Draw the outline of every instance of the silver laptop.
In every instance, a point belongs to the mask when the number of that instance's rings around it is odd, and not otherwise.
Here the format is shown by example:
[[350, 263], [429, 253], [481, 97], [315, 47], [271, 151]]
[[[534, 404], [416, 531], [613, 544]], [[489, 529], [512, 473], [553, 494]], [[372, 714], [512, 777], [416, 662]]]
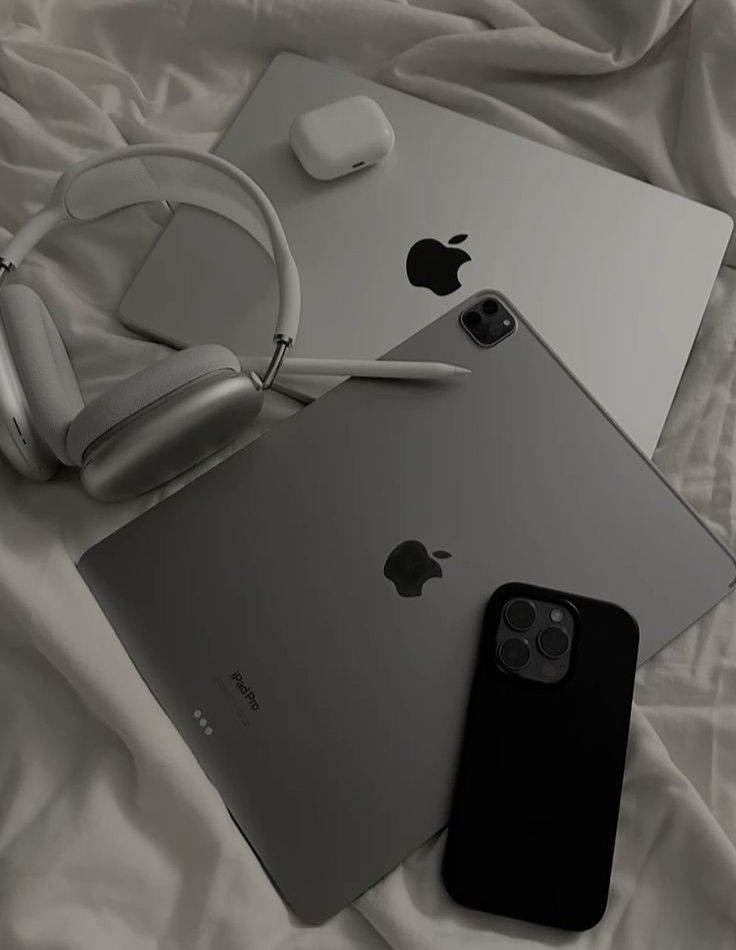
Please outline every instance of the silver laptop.
[[[301, 275], [303, 314], [295, 356], [378, 358], [476, 289], [492, 284], [503, 288], [587, 387], [648, 455], [654, 451], [734, 223], [723, 213], [350, 74], [292, 54], [276, 56], [216, 150], [252, 175], [268, 193], [282, 218]], [[272, 264], [262, 244], [204, 211], [180, 209], [120, 304], [121, 319], [131, 328], [178, 345], [220, 341], [240, 354], [266, 354], [271, 335], [276, 294]], [[305, 111], [360, 92], [376, 99], [396, 130], [395, 150], [383, 163], [331, 183], [310, 179], [290, 150], [288, 132], [293, 118]], [[284, 379], [281, 387], [298, 395], [319, 395], [336, 380]]]
[[652, 654], [729, 592], [736, 576], [733, 558], [502, 299], [485, 293], [461, 311], [480, 315], [495, 306], [500, 327], [517, 328], [492, 348], [480, 347], [459, 324], [457, 307], [393, 351], [396, 358], [446, 360], [472, 368], [471, 375], [435, 384], [353, 380], [332, 391], [87, 552], [78, 567], [136, 665], [202, 764], [283, 896], [306, 921], [321, 921], [341, 908], [443, 826], [446, 820], [467, 694], [484, 605], [497, 586], [515, 579], [618, 603], [632, 613], [640, 625], [640, 660]]

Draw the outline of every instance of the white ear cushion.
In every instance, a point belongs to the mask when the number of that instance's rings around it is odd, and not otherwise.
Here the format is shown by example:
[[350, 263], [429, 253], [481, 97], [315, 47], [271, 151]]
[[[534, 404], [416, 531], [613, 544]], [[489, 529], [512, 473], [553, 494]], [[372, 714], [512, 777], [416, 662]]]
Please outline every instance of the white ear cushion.
[[239, 361], [231, 351], [219, 345], [209, 344], [189, 348], [175, 353], [146, 368], [104, 393], [81, 410], [69, 425], [66, 442], [67, 454], [74, 464], [81, 465], [86, 452], [91, 445], [132, 417], [195, 380], [216, 372], [229, 371], [235, 375], [241, 372]]
[[33, 425], [60, 461], [70, 464], [66, 446], [67, 431], [71, 422], [84, 405], [76, 378], [63, 342], [56, 326], [44, 303], [35, 291], [23, 285], [15, 284], [0, 289], [0, 319], [3, 323], [11, 353], [30, 408]]

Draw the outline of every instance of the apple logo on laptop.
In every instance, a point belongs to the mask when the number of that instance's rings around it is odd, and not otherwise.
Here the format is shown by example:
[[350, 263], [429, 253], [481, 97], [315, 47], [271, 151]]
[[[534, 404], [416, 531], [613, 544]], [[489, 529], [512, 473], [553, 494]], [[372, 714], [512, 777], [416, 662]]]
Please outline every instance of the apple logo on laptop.
[[[428, 288], [439, 296], [445, 296], [460, 288], [461, 284], [458, 278], [458, 271], [461, 265], [471, 260], [470, 256], [464, 249], [452, 246], [448, 246], [433, 238], [425, 238], [416, 242], [409, 250], [406, 261], [406, 270], [409, 281], [413, 286]], [[448, 240], [448, 245], [457, 245], [466, 240], [467, 234], [458, 234]]]
[[432, 557], [423, 543], [416, 540], [406, 540], [397, 545], [390, 553], [385, 563], [383, 572], [386, 578], [393, 582], [398, 593], [404, 597], [417, 597], [421, 595], [424, 583], [430, 578], [443, 576], [442, 568], [435, 558], [444, 559], [452, 556], [449, 552], [442, 550], [434, 551]]

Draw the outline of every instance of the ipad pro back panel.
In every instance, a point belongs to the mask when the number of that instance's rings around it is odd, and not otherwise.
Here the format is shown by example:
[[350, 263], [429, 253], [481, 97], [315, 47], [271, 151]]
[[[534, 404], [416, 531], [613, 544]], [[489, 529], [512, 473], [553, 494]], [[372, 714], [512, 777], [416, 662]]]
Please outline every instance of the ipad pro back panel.
[[[302, 319], [294, 356], [349, 358], [377, 358], [475, 291], [489, 285], [501, 287], [575, 374], [648, 455], [655, 448], [734, 223], [726, 214], [363, 78], [289, 53], [278, 55], [253, 90], [216, 151], [245, 170], [264, 188], [282, 219], [302, 282]], [[218, 341], [243, 355], [268, 353], [277, 296], [273, 265], [263, 247], [229, 223], [197, 209], [181, 208], [119, 305], [128, 326], [179, 345]], [[395, 129], [395, 150], [378, 165], [334, 181], [316, 181], [304, 171], [289, 146], [289, 125], [303, 112], [358, 93], [376, 99]], [[318, 396], [337, 383], [334, 378], [279, 378], [287, 390]], [[406, 267], [412, 252], [412, 276], [419, 286], [412, 284]]]
[[87, 552], [79, 568], [142, 674], [200, 760], [287, 901], [307, 920], [321, 920], [352, 899], [445, 823], [466, 702], [484, 605], [497, 586], [514, 579], [620, 604], [639, 621], [643, 660], [726, 595], [736, 572], [733, 559], [603, 413], [520, 318], [515, 332], [492, 349], [481, 349], [459, 325], [457, 307], [393, 351], [396, 357], [451, 361], [471, 368], [473, 373], [441, 384], [354, 380], [333, 391]]

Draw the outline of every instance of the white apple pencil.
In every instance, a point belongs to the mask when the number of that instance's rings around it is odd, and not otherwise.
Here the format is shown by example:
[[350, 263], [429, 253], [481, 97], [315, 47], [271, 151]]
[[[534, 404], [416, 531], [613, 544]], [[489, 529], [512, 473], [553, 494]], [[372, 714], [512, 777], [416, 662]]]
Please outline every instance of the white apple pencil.
[[[290, 358], [286, 357], [280, 371], [286, 375], [326, 375], [423, 380], [439, 380], [470, 373], [469, 369], [457, 365], [440, 362], [408, 361]], [[270, 357], [239, 357], [243, 370], [252, 370], [260, 374], [266, 371], [270, 361]]]

